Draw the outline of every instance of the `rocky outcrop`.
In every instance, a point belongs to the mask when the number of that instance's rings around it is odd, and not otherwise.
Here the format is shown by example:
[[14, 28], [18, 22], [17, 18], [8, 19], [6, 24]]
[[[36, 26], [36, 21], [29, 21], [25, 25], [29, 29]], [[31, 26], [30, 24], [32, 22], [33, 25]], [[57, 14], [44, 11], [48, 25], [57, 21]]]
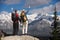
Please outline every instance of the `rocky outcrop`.
[[1, 38], [1, 40], [40, 40], [38, 38], [26, 35], [19, 36], [15, 35], [17, 36], [9, 36]]

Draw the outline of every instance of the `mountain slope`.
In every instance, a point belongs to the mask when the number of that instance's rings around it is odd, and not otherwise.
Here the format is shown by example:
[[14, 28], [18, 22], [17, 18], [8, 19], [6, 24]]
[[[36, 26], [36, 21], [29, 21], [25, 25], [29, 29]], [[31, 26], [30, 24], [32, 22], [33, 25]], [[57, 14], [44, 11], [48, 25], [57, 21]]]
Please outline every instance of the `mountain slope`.
[[[53, 21], [53, 16], [48, 15], [44, 15], [40, 13], [33, 13], [29, 15], [27, 15], [29, 23], [29, 28], [28, 26], [29, 30], [28, 28], [28, 34], [35, 35], [47, 36], [51, 35], [48, 33], [52, 30], [50, 28]], [[0, 29], [1, 29], [6, 32], [11, 34], [13, 30], [13, 23], [11, 19], [11, 13], [3, 12], [0, 14]], [[19, 30], [20, 28], [19, 32], [20, 34], [22, 29], [19, 24]]]
[[50, 33], [49, 33], [51, 30], [50, 26], [51, 27], [50, 21], [49, 23], [46, 19], [41, 19], [43, 20], [39, 20], [33, 21], [33, 22], [29, 24], [29, 32], [28, 30], [29, 34], [37, 36], [41, 35], [39, 36], [50, 36]]

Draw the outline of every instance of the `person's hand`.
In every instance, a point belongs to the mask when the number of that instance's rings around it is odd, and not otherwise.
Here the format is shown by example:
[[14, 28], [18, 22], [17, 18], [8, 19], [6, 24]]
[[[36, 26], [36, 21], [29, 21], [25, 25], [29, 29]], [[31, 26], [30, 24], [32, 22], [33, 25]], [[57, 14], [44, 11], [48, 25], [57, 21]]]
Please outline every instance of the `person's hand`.
[[24, 15], [24, 20], [26, 20], [26, 17]]

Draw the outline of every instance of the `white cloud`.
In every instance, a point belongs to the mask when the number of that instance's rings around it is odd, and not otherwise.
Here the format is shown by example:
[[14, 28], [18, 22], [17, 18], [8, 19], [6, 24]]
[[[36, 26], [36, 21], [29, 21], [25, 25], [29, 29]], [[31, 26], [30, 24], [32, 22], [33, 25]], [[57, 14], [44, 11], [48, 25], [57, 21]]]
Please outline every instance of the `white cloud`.
[[1, 3], [8, 4], [17, 4], [21, 1], [19, 0], [4, 0], [6, 1], [2, 1]]
[[54, 9], [56, 4], [56, 11], [59, 12], [60, 12], [60, 2], [57, 2], [55, 5], [51, 5], [48, 6], [43, 8], [44, 11], [48, 13], [50, 13], [54, 12]]
[[50, 6], [46, 6], [42, 8], [30, 10], [29, 14], [30, 13], [37, 13], [40, 14], [38, 13], [43, 14], [53, 13], [54, 11], [54, 6], [52, 5], [48, 5]]
[[50, 0], [26, 0], [25, 6], [28, 7], [29, 5], [33, 7], [34, 6], [36, 6], [48, 4], [52, 1]]
[[56, 3], [56, 8], [59, 13], [60, 11], [60, 2]]
[[49, 6], [43, 8], [44, 12], [47, 13], [52, 13], [54, 10], [54, 6], [53, 5], [49, 5]]
[[0, 13], [0, 14], [4, 14], [2, 13], [7, 14], [9, 13], [7, 11], [3, 11], [1, 12]]
[[34, 13], [39, 13], [44, 14], [48, 13], [52, 14], [54, 11], [55, 6], [56, 4], [56, 8], [57, 12], [60, 12], [60, 2], [58, 2], [54, 5], [51, 5], [43, 7], [44, 8], [34, 9], [29, 12]]

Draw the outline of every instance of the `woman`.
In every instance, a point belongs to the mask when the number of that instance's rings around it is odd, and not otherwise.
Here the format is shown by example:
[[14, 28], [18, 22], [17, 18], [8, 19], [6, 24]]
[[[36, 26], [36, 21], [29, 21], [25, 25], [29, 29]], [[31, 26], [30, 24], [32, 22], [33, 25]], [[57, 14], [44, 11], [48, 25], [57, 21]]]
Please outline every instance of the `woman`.
[[25, 11], [22, 11], [20, 16], [21, 20], [20, 22], [21, 22], [23, 27], [22, 32], [22, 34], [27, 34], [28, 28], [28, 21], [27, 17], [25, 13]]

